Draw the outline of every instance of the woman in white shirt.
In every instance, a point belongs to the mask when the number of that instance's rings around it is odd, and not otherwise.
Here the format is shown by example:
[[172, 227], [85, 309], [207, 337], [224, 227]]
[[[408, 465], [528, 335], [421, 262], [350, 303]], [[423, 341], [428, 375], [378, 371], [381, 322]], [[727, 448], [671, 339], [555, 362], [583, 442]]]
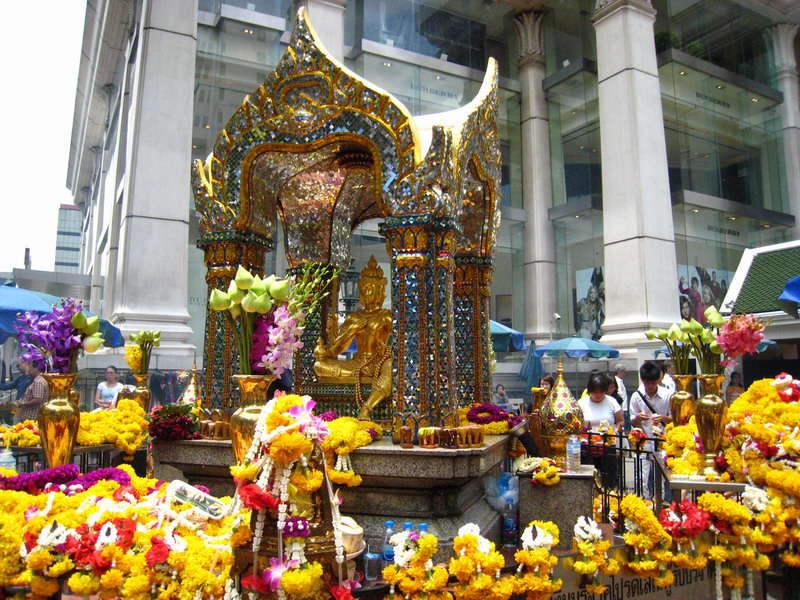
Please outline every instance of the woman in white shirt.
[[587, 386], [588, 395], [579, 399], [579, 404], [583, 412], [585, 426], [591, 430], [596, 430], [603, 420], [613, 426], [617, 434], [621, 431], [624, 421], [623, 410], [617, 401], [612, 397], [606, 394], [609, 384], [607, 377], [602, 373], [595, 373], [590, 376]]
[[103, 409], [112, 409], [115, 403], [117, 396], [124, 386], [117, 380], [118, 372], [117, 368], [113, 366], [108, 366], [105, 371], [106, 377], [106, 381], [99, 383], [97, 387], [95, 401], [98, 408]]

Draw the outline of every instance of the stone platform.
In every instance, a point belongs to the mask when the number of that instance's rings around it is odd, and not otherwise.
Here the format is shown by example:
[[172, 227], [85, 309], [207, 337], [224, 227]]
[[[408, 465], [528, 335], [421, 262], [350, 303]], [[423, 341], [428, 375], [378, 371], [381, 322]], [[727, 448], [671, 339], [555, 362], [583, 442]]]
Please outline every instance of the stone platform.
[[[482, 479], [487, 474], [498, 475], [501, 462], [506, 458], [511, 437], [503, 435], [486, 437], [485, 446], [480, 448], [442, 449], [402, 449], [386, 438], [352, 452], [351, 459], [355, 472], [362, 476], [363, 484], [354, 488], [340, 488], [343, 499], [342, 513], [355, 518], [365, 531], [365, 540], [373, 551], [378, 551], [383, 539], [386, 520], [395, 520], [395, 528], [402, 528], [403, 521], [413, 521], [415, 528], [421, 522], [429, 523], [429, 531], [440, 539], [440, 557], [449, 559], [452, 542], [460, 526], [469, 522], [477, 524], [489, 539], [499, 542], [500, 534], [499, 514], [485, 501]], [[194, 485], [205, 485], [214, 496], [230, 496], [235, 490], [228, 468], [234, 461], [230, 440], [193, 440], [176, 442], [153, 442], [153, 468], [155, 477], [166, 480], [180, 479]]]
[[520, 530], [524, 529], [533, 520], [552, 521], [559, 527], [560, 541], [556, 548], [563, 550], [572, 549], [572, 537], [574, 525], [581, 515], [591, 518], [593, 509], [595, 468], [590, 465], [582, 465], [579, 473], [562, 473], [558, 484], [551, 486], [531, 484], [531, 475], [519, 475], [520, 498], [519, 513]]

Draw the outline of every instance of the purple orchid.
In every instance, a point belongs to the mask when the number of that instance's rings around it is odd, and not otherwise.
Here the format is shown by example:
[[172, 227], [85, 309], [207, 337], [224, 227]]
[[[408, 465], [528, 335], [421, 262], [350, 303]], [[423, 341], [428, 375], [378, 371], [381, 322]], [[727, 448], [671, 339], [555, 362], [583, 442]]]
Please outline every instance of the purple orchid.
[[[73, 323], [73, 317], [82, 311], [82, 305], [72, 298], [62, 301], [62, 306], [53, 308], [52, 313], [41, 315], [30, 312], [20, 316], [14, 326], [18, 334], [18, 339], [22, 354], [22, 359], [35, 365], [41, 370], [56, 373], [69, 373], [75, 371], [79, 351], [84, 348], [84, 337], [89, 333], [79, 331]], [[82, 322], [86, 324], [85, 317]]]
[[274, 557], [270, 559], [270, 568], [264, 570], [263, 575], [262, 575], [265, 585], [269, 586], [271, 591], [276, 592], [279, 588], [281, 578], [287, 570], [298, 567], [300, 563], [298, 559], [292, 559], [285, 563], [279, 558]]

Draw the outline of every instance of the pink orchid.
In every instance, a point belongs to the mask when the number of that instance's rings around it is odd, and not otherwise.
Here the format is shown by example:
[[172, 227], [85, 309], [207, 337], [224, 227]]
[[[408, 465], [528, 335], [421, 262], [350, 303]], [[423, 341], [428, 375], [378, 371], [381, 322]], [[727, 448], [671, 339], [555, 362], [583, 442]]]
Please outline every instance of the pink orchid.
[[280, 585], [280, 581], [283, 575], [287, 570], [295, 568], [300, 564], [299, 560], [293, 559], [285, 563], [279, 558], [274, 557], [270, 559], [270, 567], [263, 572], [263, 579], [265, 584], [269, 586], [270, 590], [274, 592], [278, 590]]

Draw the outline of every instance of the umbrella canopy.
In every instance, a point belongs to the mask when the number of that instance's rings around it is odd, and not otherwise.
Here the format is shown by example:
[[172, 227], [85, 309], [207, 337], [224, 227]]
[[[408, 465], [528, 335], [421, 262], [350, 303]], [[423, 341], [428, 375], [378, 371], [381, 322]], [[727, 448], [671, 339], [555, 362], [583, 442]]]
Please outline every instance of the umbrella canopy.
[[524, 334], [493, 320], [490, 320], [490, 334], [492, 341], [492, 345], [495, 352], [518, 351], [524, 351], [526, 348]]
[[577, 358], [587, 356], [591, 356], [595, 358], [617, 358], [619, 355], [619, 351], [609, 346], [590, 339], [573, 336], [575, 337], [566, 338], [549, 343], [535, 350], [534, 354], [539, 357], [546, 356], [557, 357], [562, 354], [572, 358]]
[[787, 281], [783, 290], [776, 302], [779, 307], [786, 313], [795, 318], [800, 318], [798, 311], [798, 303], [800, 303], [800, 275]]
[[[1, 285], [0, 290], [0, 343], [4, 342], [8, 337], [17, 335], [13, 326], [19, 314], [30, 311], [45, 314], [52, 312], [53, 305], [60, 305], [62, 298], [42, 292], [24, 289], [9, 285]], [[100, 331], [105, 341], [104, 345], [108, 347], [120, 347], [124, 345], [124, 340], [120, 330], [105, 319], [100, 318]], [[84, 309], [84, 313], [90, 317], [95, 315], [89, 311]]]
[[535, 355], [536, 345], [534, 341], [531, 341], [526, 352], [526, 355], [517, 378], [526, 382], [527, 389], [537, 386], [544, 373], [541, 359]]

